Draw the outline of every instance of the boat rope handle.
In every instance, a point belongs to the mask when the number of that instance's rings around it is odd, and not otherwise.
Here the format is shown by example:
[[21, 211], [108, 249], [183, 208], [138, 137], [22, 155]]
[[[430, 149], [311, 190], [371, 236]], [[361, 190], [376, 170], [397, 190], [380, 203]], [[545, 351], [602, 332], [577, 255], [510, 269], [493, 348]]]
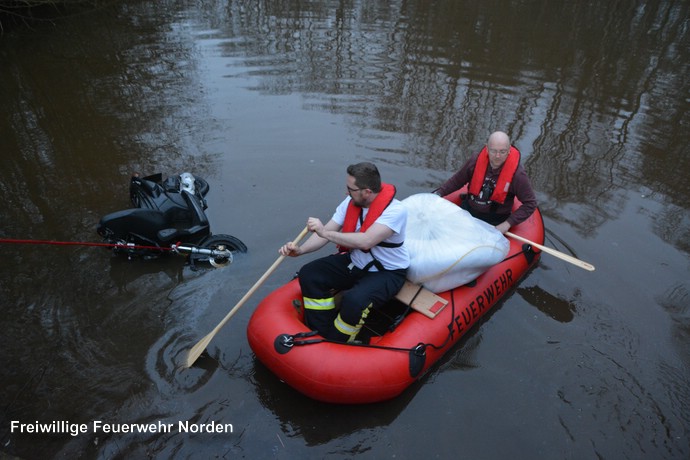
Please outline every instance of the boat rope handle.
[[318, 334], [315, 330], [307, 333], [300, 333], [292, 335], [286, 334], [281, 334], [283, 346], [291, 348], [295, 346], [316, 344], [319, 343], [332, 343], [345, 346], [349, 346], [397, 351], [410, 352], [416, 352], [421, 348], [426, 348], [427, 344], [421, 342], [412, 348], [393, 347], [352, 342], [341, 342], [325, 338], [321, 338], [302, 340], [293, 340], [308, 337]]
[[527, 244], [523, 244], [522, 247], [523, 248], [521, 251], [517, 252], [514, 254], [507, 257], [500, 262], [501, 263], [505, 262], [511, 259], [519, 256], [525, 254], [525, 255], [530, 252], [534, 254], [534, 252], [531, 245]]

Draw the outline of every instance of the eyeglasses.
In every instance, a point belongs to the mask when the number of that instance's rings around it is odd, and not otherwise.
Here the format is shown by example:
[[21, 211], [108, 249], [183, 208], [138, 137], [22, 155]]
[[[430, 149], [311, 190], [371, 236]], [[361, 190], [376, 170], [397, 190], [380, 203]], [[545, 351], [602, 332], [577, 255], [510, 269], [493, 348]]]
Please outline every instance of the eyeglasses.
[[495, 149], [490, 149], [488, 150], [491, 155], [500, 156], [504, 156], [508, 154], [509, 150], [507, 149], [503, 149], [499, 150]]
[[350, 187], [346, 185], [346, 187], [348, 191], [348, 193], [356, 192], [361, 190], [365, 190], [362, 188], [350, 188]]

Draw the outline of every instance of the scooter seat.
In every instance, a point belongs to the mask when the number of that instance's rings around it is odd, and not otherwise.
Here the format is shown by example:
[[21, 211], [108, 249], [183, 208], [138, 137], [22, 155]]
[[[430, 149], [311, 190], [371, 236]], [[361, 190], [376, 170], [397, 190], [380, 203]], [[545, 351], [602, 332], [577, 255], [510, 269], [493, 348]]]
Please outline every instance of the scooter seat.
[[127, 239], [129, 235], [134, 234], [140, 235], [148, 239], [155, 238], [156, 234], [160, 228], [167, 226], [165, 216], [159, 211], [147, 209], [133, 208], [112, 213], [105, 216], [101, 219], [97, 227], [97, 232], [104, 237], [113, 237], [121, 239]]
[[173, 244], [179, 241], [184, 241], [192, 239], [197, 240], [209, 235], [209, 227], [198, 225], [183, 229], [168, 228], [160, 230], [157, 234], [157, 237], [160, 242], [167, 245]]

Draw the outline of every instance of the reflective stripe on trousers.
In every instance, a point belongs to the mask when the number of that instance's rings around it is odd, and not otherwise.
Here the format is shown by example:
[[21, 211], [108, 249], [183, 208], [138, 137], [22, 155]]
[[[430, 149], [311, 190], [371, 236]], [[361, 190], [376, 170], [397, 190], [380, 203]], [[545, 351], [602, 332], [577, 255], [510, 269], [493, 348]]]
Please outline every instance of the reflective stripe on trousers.
[[334, 322], [335, 329], [339, 332], [347, 337], [347, 342], [353, 342], [360, 331], [370, 311], [372, 304], [369, 304], [362, 312], [360, 319], [357, 325], [354, 326], [348, 323], [343, 320], [339, 313]]
[[303, 297], [303, 304], [305, 309], [321, 311], [332, 310], [336, 308], [335, 301], [334, 297], [318, 299], [315, 298]]

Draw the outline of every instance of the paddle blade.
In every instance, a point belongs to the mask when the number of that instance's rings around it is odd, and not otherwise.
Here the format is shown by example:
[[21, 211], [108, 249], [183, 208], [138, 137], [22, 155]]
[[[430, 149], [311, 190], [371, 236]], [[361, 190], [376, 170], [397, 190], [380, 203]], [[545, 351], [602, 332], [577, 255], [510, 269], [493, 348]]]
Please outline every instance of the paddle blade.
[[184, 363], [185, 367], [188, 368], [192, 366], [204, 351], [207, 347], [215, 334], [211, 333], [206, 336], [202, 339], [195, 345], [191, 348], [188, 354]]

